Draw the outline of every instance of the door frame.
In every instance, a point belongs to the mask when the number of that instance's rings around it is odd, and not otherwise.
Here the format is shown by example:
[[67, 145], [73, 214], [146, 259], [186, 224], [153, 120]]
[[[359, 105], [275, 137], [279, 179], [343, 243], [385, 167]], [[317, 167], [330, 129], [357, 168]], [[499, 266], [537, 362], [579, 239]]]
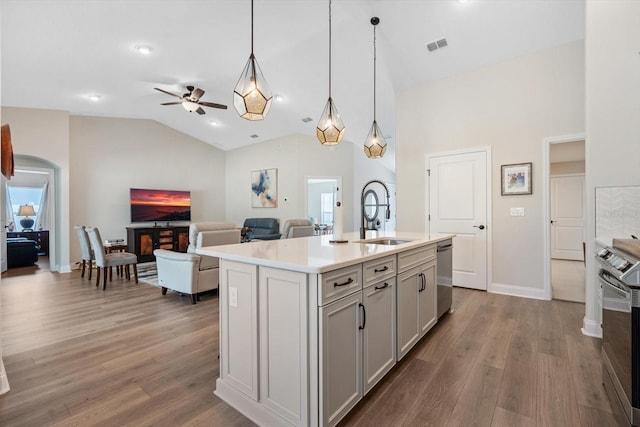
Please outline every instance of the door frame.
[[[304, 178], [304, 207], [305, 217], [303, 218], [309, 219], [308, 215], [309, 205], [308, 200], [309, 196], [308, 185], [310, 180], [314, 179], [318, 179], [335, 180], [337, 184], [337, 190], [335, 191], [336, 197], [335, 202], [342, 202], [342, 195], [343, 191], [342, 186], [342, 176], [332, 175], [306, 175]], [[334, 216], [335, 214], [335, 204], [334, 206]], [[335, 216], [334, 219], [335, 222]]]
[[[547, 138], [543, 139], [543, 163], [542, 170], [543, 174], [542, 193], [543, 217], [543, 276], [544, 280], [543, 295], [545, 300], [552, 300], [551, 273], [551, 235], [550, 188], [551, 169], [550, 158], [551, 145], [579, 141], [584, 140], [586, 145], [586, 135], [582, 133]], [[586, 200], [585, 205], [582, 209], [586, 209]], [[584, 175], [586, 181], [586, 169]]]
[[429, 219], [430, 209], [430, 183], [429, 164], [431, 158], [474, 153], [481, 152], [485, 152], [486, 170], [486, 225], [487, 229], [486, 238], [486, 270], [487, 292], [494, 292], [492, 278], [492, 233], [493, 229], [492, 224], [492, 175], [492, 165], [491, 146], [480, 146], [470, 148], [425, 154], [424, 173], [425, 203], [425, 213], [424, 217], [425, 225], [425, 231], [430, 234], [430, 223]]

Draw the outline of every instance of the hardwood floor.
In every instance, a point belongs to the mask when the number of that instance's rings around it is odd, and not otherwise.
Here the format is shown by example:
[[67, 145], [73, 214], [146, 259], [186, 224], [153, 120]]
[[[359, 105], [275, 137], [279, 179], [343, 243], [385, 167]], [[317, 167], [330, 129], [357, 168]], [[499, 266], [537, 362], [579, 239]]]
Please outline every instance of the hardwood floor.
[[[104, 292], [77, 273], [59, 274], [34, 269], [23, 275], [3, 274], [0, 285], [3, 357], [12, 391], [0, 397], [0, 426], [80, 425], [191, 426], [242, 426], [254, 424], [212, 394], [218, 374], [218, 296], [206, 295], [195, 306], [174, 292], [162, 297], [160, 289], [143, 283], [137, 284], [115, 277]], [[537, 301], [455, 288], [453, 313], [445, 317], [340, 424], [344, 426], [396, 425], [417, 426], [606, 426], [615, 423], [600, 381], [600, 341], [580, 334], [584, 305], [559, 301]]]

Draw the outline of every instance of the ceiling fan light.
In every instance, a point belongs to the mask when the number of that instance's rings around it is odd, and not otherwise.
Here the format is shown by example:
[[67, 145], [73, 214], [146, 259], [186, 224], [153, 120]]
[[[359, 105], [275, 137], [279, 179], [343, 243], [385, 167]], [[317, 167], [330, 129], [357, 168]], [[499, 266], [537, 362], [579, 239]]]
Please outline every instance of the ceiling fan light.
[[197, 103], [189, 101], [183, 101], [182, 104], [183, 108], [188, 111], [190, 112], [194, 112], [195, 111], [200, 107]]
[[371, 159], [375, 159], [382, 158], [386, 152], [387, 144], [385, 139], [376, 121], [374, 120], [371, 127], [364, 144], [364, 151], [367, 157]]
[[317, 137], [321, 144], [330, 146], [339, 144], [343, 138], [345, 130], [345, 126], [333, 102], [332, 98], [329, 98], [317, 126], [316, 133]]

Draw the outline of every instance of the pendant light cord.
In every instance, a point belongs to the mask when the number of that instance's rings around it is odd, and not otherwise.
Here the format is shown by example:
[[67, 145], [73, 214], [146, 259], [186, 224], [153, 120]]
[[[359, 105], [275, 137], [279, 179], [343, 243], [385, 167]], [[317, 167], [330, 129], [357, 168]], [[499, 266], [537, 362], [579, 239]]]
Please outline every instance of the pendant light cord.
[[374, 114], [374, 123], [376, 120], [376, 25], [374, 25], [374, 41], [373, 45], [374, 49], [374, 53], [373, 57], [374, 61], [373, 85], [374, 105], [373, 104]]
[[251, 0], [251, 54], [253, 57], [254, 47], [254, 4], [253, 0]]
[[332, 70], [331, 63], [331, 59], [332, 55], [331, 50], [332, 43], [331, 34], [331, 26], [332, 28], [331, 21], [331, 6], [332, 2], [333, 1], [329, 0], [329, 99], [331, 99], [331, 90], [332, 86], [331, 81], [331, 74]]

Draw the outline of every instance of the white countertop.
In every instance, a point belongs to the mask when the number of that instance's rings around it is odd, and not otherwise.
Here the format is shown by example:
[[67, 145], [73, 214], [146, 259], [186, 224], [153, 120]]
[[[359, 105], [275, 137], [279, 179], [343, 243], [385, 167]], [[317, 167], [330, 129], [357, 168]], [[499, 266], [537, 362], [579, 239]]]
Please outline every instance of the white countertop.
[[[204, 247], [196, 250], [197, 254], [217, 257], [223, 259], [307, 273], [320, 273], [416, 248], [454, 237], [449, 234], [435, 234], [408, 232], [382, 232], [377, 235], [368, 233], [366, 241], [360, 241], [359, 233], [345, 233], [344, 237], [349, 243], [329, 243], [333, 236], [329, 235], [265, 241], [255, 241], [246, 243]], [[411, 241], [397, 245], [370, 244], [366, 242], [384, 237]]]

